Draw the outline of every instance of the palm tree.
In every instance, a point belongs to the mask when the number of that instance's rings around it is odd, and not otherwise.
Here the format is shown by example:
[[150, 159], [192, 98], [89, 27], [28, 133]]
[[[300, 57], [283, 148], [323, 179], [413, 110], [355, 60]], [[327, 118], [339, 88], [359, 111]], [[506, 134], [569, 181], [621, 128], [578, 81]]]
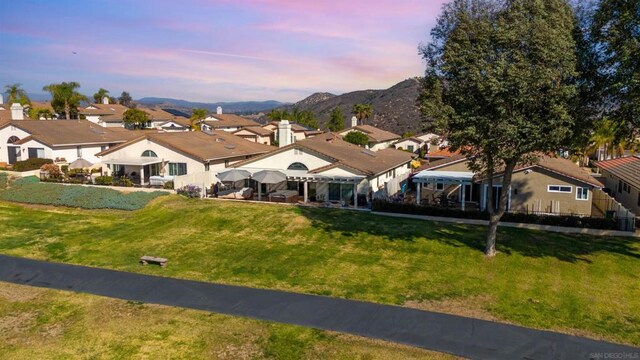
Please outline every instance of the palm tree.
[[51, 84], [43, 87], [43, 91], [49, 92], [52, 96], [52, 100], [51, 104], [57, 112], [64, 112], [67, 120], [71, 119], [71, 110], [77, 108], [82, 100], [88, 103], [89, 99], [75, 90], [80, 87], [80, 84], [76, 82], [63, 82], [59, 84]]
[[[94, 102], [97, 104], [102, 103], [102, 99], [109, 94], [109, 91], [103, 88], [100, 88], [93, 96]], [[110, 100], [111, 103], [111, 98], [109, 98]]]
[[190, 118], [190, 127], [192, 131], [198, 130], [198, 125], [197, 125], [200, 121], [205, 119], [207, 115], [207, 110], [205, 109], [196, 108], [192, 109], [192, 114]]
[[355, 115], [358, 120], [360, 124], [364, 124], [363, 120], [366, 119], [368, 120], [371, 117], [372, 113], [372, 109], [371, 105], [367, 104], [354, 104], [352, 110], [352, 114]]
[[598, 154], [598, 160], [605, 160], [614, 156], [621, 156], [624, 152], [624, 143], [618, 139], [616, 124], [611, 119], [605, 118], [597, 122], [593, 133], [590, 138], [589, 144], [587, 148], [587, 154], [592, 154], [596, 153], [601, 149], [605, 152], [602, 154]]
[[30, 100], [27, 95], [26, 91], [22, 88], [20, 83], [16, 83], [14, 84], [6, 85], [5, 88], [8, 95], [7, 103], [11, 104], [12, 103], [20, 103], [21, 105], [30, 104]]

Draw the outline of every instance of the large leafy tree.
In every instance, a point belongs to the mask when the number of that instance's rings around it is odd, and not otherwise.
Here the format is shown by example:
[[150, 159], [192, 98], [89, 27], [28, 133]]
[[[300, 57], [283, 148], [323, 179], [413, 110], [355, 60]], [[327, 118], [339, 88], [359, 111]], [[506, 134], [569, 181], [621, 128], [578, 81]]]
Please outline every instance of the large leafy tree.
[[312, 111], [308, 110], [301, 110], [297, 107], [294, 107], [291, 114], [291, 120], [296, 123], [315, 129], [318, 129], [318, 124]]
[[[518, 164], [535, 162], [540, 154], [557, 150], [568, 137], [573, 123], [570, 108], [576, 93], [576, 87], [572, 80], [576, 75], [575, 41], [573, 37], [574, 19], [571, 7], [565, 0], [455, 0], [445, 6], [432, 33], [432, 42], [420, 49], [428, 65], [420, 100], [423, 113], [432, 118], [448, 137], [451, 147], [466, 155], [473, 170], [485, 176], [488, 182], [488, 209], [490, 220], [485, 251], [487, 256], [494, 256], [497, 228], [499, 221], [506, 209], [513, 171]], [[497, 204], [494, 204], [494, 179], [500, 180], [503, 190]]]
[[106, 95], [109, 99], [110, 104], [111, 102], [112, 97], [109, 97], [109, 91], [103, 88], [100, 88], [97, 92], [93, 94], [93, 99], [96, 104], [102, 103], [102, 100]]
[[205, 109], [199, 108], [195, 108], [193, 109], [192, 110], [192, 114], [190, 118], [190, 126], [191, 130], [196, 131], [194, 130], [199, 130], [200, 126], [199, 124], [201, 120], [204, 120], [207, 116], [207, 110]]
[[610, 106], [608, 110], [609, 116], [623, 126], [618, 129], [627, 129], [627, 135], [631, 135], [640, 129], [640, 2], [636, 0], [601, 0], [595, 12], [591, 29], [591, 36], [594, 42], [600, 64], [598, 80], [601, 80], [603, 92], [606, 96], [605, 103]]
[[30, 104], [30, 100], [26, 92], [18, 82], [14, 84], [6, 85], [5, 87], [5, 91], [8, 97], [6, 101], [10, 104], [15, 103], [20, 103], [21, 105]]
[[367, 135], [359, 131], [351, 131], [345, 135], [343, 139], [348, 142], [359, 146], [363, 146], [367, 145], [369, 140]]
[[279, 109], [273, 109], [266, 115], [270, 120], [275, 121], [279, 121], [285, 119], [289, 120], [290, 119], [290, 115], [288, 111], [287, 110]]
[[126, 127], [130, 129], [142, 129], [149, 120], [149, 114], [142, 110], [136, 109], [127, 109], [123, 114], [123, 121]]
[[64, 113], [66, 119], [71, 119], [72, 115], [77, 115], [77, 109], [81, 102], [89, 102], [88, 98], [77, 91], [80, 86], [79, 82], [63, 82], [58, 84], [51, 84], [43, 87], [43, 91], [46, 91], [50, 93], [52, 97], [51, 105], [57, 113]]
[[124, 91], [123, 91], [118, 99], [119, 104], [130, 108], [135, 108], [135, 104], [131, 96], [128, 92]]
[[372, 109], [371, 105], [367, 104], [354, 104], [352, 110], [352, 114], [358, 119], [358, 123], [360, 124], [364, 124], [364, 120], [368, 120], [372, 115]]
[[331, 114], [330, 119], [327, 125], [327, 129], [333, 132], [337, 132], [343, 130], [345, 126], [345, 120], [342, 112], [340, 108], [336, 107], [332, 110]]

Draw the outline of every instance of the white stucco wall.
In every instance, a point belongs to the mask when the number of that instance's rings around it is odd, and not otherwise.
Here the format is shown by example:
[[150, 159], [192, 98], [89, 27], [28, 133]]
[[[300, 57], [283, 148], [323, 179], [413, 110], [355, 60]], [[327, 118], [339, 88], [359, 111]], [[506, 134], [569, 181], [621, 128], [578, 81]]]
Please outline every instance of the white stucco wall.
[[241, 167], [252, 168], [275, 169], [287, 169], [292, 163], [297, 162], [303, 163], [310, 170], [329, 165], [331, 162], [316, 155], [308, 153], [304, 150], [289, 149], [289, 150], [269, 156], [265, 158], [249, 163]]
[[[8, 162], [8, 152], [7, 145], [12, 146], [7, 143], [9, 138], [12, 136], [17, 136], [20, 140], [30, 135], [28, 133], [13, 126], [9, 125], [2, 129], [0, 129], [0, 162]], [[23, 160], [27, 158], [25, 154], [21, 159]]]

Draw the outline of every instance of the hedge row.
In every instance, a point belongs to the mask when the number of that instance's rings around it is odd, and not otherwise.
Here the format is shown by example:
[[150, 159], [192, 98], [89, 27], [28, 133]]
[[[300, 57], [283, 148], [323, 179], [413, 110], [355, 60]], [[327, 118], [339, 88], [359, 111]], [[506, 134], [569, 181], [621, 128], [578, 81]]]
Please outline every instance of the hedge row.
[[[617, 221], [613, 219], [598, 218], [566, 215], [544, 215], [521, 213], [505, 213], [500, 221], [506, 222], [536, 224], [543, 225], [596, 229], [613, 230], [617, 230]], [[375, 199], [372, 203], [372, 210], [380, 212], [399, 213], [418, 215], [467, 219], [489, 220], [489, 216], [488, 212], [470, 211], [461, 211], [463, 210], [423, 206], [415, 204], [394, 203], [383, 200]]]
[[35, 204], [75, 207], [89, 209], [105, 209], [136, 210], [142, 208], [155, 198], [167, 194], [164, 192], [134, 192], [125, 194], [113, 189], [88, 187], [50, 183], [28, 183], [24, 181], [20, 183], [15, 182], [7, 189], [0, 193], [0, 199], [8, 201]]
[[12, 171], [22, 172], [26, 171], [37, 170], [41, 168], [45, 164], [53, 164], [53, 159], [34, 158], [30, 158], [23, 161], [19, 161], [12, 165]]

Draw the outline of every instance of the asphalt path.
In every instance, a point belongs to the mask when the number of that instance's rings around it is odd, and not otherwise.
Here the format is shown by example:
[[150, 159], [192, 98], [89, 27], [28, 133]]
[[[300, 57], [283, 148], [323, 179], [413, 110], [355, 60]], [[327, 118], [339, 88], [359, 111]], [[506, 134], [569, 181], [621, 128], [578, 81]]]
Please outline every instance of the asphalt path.
[[575, 336], [476, 319], [408, 308], [343, 299], [271, 290], [224, 285], [57, 263], [46, 262], [0, 255], [0, 281], [47, 288], [72, 291], [128, 300], [188, 308], [333, 331], [389, 341], [474, 359], [640, 359], [640, 349], [622, 345]]

